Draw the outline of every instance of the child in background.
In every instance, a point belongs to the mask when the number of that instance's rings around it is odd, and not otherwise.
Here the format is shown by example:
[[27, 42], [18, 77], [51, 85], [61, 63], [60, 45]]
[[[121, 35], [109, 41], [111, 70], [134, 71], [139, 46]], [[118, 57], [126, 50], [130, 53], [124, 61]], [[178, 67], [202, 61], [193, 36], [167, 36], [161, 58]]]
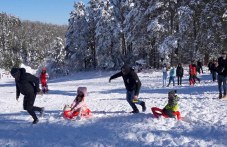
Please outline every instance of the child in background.
[[190, 65], [189, 66], [189, 83], [190, 85], [194, 85], [196, 82], [197, 79], [200, 84], [200, 80], [197, 76], [197, 70], [196, 72], [197, 67], [194, 60], [192, 60]]
[[[87, 88], [85, 87], [78, 87], [77, 91], [77, 95], [70, 107], [69, 107], [66, 105], [64, 109], [64, 114], [63, 114], [65, 118], [72, 119], [78, 116], [82, 117], [86, 117], [87, 118], [91, 116], [91, 112], [89, 108], [88, 108], [86, 103], [85, 100], [85, 99], [87, 95]], [[69, 110], [66, 110], [67, 109]]]
[[167, 86], [166, 85], [167, 77], [167, 73], [168, 69], [166, 64], [165, 62], [162, 69], [163, 75], [163, 87]]
[[168, 93], [168, 104], [162, 109], [156, 107], [152, 107], [151, 109], [153, 113], [153, 114], [156, 118], [160, 118], [158, 117], [162, 116], [166, 118], [177, 118], [179, 121], [181, 118], [179, 110], [178, 112], [179, 107], [178, 104], [179, 98], [176, 94], [177, 91], [175, 90], [173, 90]]
[[173, 86], [175, 86], [175, 80], [176, 74], [176, 70], [175, 66], [172, 66], [169, 73], [169, 82], [167, 86], [168, 88], [172, 80], [173, 83]]
[[47, 78], [49, 78], [49, 76], [47, 72], [46, 73], [46, 68], [44, 68], [46, 67], [42, 68], [42, 71], [40, 75], [40, 79], [43, 93], [47, 93], [48, 91]]

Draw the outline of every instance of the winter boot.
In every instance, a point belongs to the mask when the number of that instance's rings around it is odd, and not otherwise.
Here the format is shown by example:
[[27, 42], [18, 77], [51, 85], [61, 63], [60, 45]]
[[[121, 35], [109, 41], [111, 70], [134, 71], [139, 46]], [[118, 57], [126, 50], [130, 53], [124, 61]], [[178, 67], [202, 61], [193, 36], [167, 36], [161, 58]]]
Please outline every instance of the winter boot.
[[145, 102], [143, 102], [141, 103], [142, 109], [142, 111], [145, 112], [146, 110]]
[[34, 119], [33, 124], [37, 124], [39, 122], [38, 118], [36, 119]]
[[138, 113], [139, 113], [139, 110], [134, 110], [129, 113], [135, 113], [133, 114]]
[[222, 94], [220, 92], [219, 97], [220, 100], [222, 98]]

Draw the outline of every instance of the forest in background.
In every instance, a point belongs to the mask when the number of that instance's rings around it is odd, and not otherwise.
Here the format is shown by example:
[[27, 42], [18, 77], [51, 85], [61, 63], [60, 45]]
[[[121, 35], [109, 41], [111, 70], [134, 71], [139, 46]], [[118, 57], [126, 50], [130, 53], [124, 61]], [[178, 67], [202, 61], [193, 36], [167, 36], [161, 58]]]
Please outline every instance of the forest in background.
[[129, 0], [90, 0], [86, 5], [81, 2], [75, 3], [74, 8], [70, 14], [69, 19], [68, 26], [60, 26], [38, 22], [22, 21], [18, 18], [2, 13], [0, 15], [0, 64], [1, 68], [8, 69], [13, 66], [18, 66], [15, 64], [23, 63], [34, 68], [48, 64], [61, 70], [67, 70], [71, 71], [80, 70], [109, 69], [118, 69], [124, 62], [134, 66], [136, 60], [144, 59], [148, 67], [160, 68], [161, 63], [166, 62], [173, 64], [180, 62], [186, 64], [194, 59], [196, 60], [200, 59], [205, 64], [210, 60], [218, 57], [220, 53], [223, 49], [227, 50], [227, 4], [225, 0]]

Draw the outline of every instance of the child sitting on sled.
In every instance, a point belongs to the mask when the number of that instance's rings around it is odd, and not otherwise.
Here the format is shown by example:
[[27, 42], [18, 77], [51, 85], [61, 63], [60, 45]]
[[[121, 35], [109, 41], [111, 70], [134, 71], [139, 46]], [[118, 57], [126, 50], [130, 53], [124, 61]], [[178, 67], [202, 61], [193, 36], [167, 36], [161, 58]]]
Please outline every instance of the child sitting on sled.
[[178, 112], [179, 107], [178, 104], [179, 98], [176, 94], [177, 91], [175, 90], [173, 90], [168, 93], [168, 104], [162, 109], [156, 107], [152, 107], [151, 109], [155, 117], [158, 118], [161, 116], [165, 117], [166, 118], [177, 118], [179, 121], [181, 118], [179, 110]]
[[66, 105], [65, 104], [63, 116], [68, 119], [73, 119], [78, 116], [81, 117], [87, 118], [91, 116], [91, 111], [87, 106], [85, 100], [85, 99], [87, 95], [87, 88], [85, 87], [78, 87], [77, 91], [77, 95], [72, 104], [70, 105], [72, 106]]

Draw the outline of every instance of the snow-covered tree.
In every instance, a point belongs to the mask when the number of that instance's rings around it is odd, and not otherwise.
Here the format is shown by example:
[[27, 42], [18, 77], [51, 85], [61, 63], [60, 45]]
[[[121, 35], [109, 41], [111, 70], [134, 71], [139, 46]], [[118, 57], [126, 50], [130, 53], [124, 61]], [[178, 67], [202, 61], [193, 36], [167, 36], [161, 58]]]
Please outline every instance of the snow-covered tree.
[[90, 58], [89, 48], [88, 47], [88, 24], [86, 19], [86, 15], [85, 6], [82, 2], [79, 2], [74, 4], [74, 10], [71, 12], [69, 21], [69, 25], [68, 30], [66, 36], [66, 45], [67, 59], [71, 67], [71, 63], [73, 60], [75, 67], [72, 67], [72, 69], [81, 69], [86, 68]]

